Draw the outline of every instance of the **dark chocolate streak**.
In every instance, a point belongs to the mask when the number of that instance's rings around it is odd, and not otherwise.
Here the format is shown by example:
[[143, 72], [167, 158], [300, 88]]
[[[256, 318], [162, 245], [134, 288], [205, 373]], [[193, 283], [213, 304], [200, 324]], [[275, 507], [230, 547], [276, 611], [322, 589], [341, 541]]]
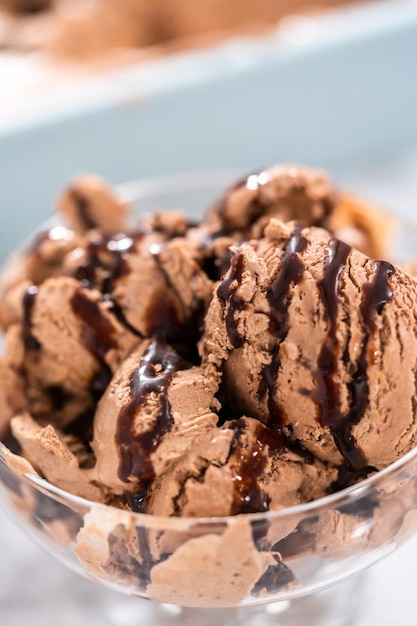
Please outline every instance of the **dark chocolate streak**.
[[251, 591], [251, 595], [258, 596], [262, 596], [269, 593], [270, 594], [275, 593], [284, 586], [295, 580], [295, 576], [289, 567], [281, 561], [277, 561], [276, 565], [270, 565], [265, 572], [257, 582]]
[[131, 271], [126, 257], [134, 248], [136, 243], [143, 237], [143, 233], [137, 233], [131, 236], [120, 233], [120, 234], [109, 236], [101, 235], [94, 240], [88, 243], [86, 261], [76, 270], [75, 277], [82, 282], [84, 286], [93, 287], [98, 283], [101, 272], [104, 277], [101, 291], [105, 294], [111, 293], [117, 280]]
[[33, 324], [32, 319], [33, 309], [35, 305], [38, 292], [38, 288], [35, 286], [29, 286], [27, 289], [23, 297], [23, 319], [22, 323], [23, 339], [26, 350], [37, 350], [40, 348], [40, 344], [37, 338], [32, 333]]
[[[191, 363], [200, 364], [197, 345], [201, 335], [205, 310], [205, 301], [193, 293], [191, 304], [186, 316], [179, 308], [177, 303], [181, 302], [181, 295], [178, 290], [178, 286], [171, 279], [170, 275], [165, 269], [160, 257], [160, 253], [164, 244], [153, 254], [156, 265], [163, 276], [166, 284], [164, 288], [154, 293], [144, 317], [146, 336], [156, 336], [166, 339], [182, 357]], [[196, 274], [201, 269], [196, 265], [192, 272]]]
[[302, 225], [297, 225], [295, 231], [288, 241], [284, 249], [284, 254], [281, 260], [279, 272], [267, 294], [267, 297], [271, 310], [269, 327], [272, 335], [278, 339], [278, 343], [273, 350], [270, 364], [264, 368], [263, 379], [268, 393], [269, 425], [282, 433], [283, 419], [283, 413], [275, 398], [275, 393], [280, 362], [279, 351], [279, 345], [286, 338], [289, 329], [288, 296], [291, 285], [299, 283], [302, 279], [305, 268], [303, 263], [298, 254], [304, 251], [308, 244], [307, 239], [301, 235]]
[[[270, 499], [259, 486], [259, 480], [265, 469], [269, 455], [277, 455], [287, 448], [280, 434], [268, 428], [261, 423], [257, 425], [254, 439], [248, 446], [244, 441], [244, 436], [247, 424], [238, 420], [230, 426], [234, 431], [234, 435], [231, 446], [230, 462], [238, 464], [235, 471], [234, 492], [234, 498], [231, 510], [231, 515], [268, 511]], [[266, 446], [268, 450], [267, 455], [265, 451]]]
[[116, 332], [115, 326], [111, 322], [102, 312], [97, 301], [91, 299], [80, 291], [76, 291], [72, 297], [70, 302], [73, 312], [82, 321], [82, 337], [86, 347], [97, 359], [98, 361], [103, 362], [105, 356], [108, 351], [117, 347]]
[[223, 301], [229, 305], [226, 315], [226, 328], [230, 342], [234, 348], [238, 348], [242, 346], [243, 340], [238, 331], [237, 324], [235, 317], [235, 312], [243, 309], [245, 305], [244, 301], [236, 293], [238, 288], [241, 283], [244, 264], [243, 255], [238, 251], [231, 260], [228, 278], [224, 279], [217, 289], [217, 296]]
[[86, 230], [94, 229], [97, 225], [95, 221], [91, 218], [90, 212], [89, 199], [82, 194], [77, 188], [70, 188], [68, 192], [71, 200], [75, 205], [79, 218], [83, 225]]
[[[148, 347], [138, 366], [132, 373], [130, 383], [131, 400], [121, 409], [118, 418], [116, 436], [120, 462], [118, 473], [120, 479], [127, 483], [130, 477], [138, 477], [144, 482], [152, 480], [154, 476], [153, 466], [149, 457], [151, 452], [158, 446], [164, 434], [170, 430], [172, 423], [171, 411], [167, 393], [173, 373], [181, 369], [185, 369], [188, 365], [160, 339], [155, 338]], [[158, 398], [159, 408], [152, 428], [138, 435], [134, 431], [134, 422], [138, 412], [148, 401], [151, 394], [156, 394]]]
[[74, 314], [81, 320], [82, 338], [85, 346], [101, 365], [100, 371], [95, 375], [90, 384], [90, 391], [94, 399], [99, 399], [107, 387], [111, 379], [112, 374], [109, 366], [105, 360], [105, 357], [108, 351], [117, 347], [117, 339], [116, 328], [108, 318], [104, 315], [99, 306], [98, 302], [92, 300], [80, 291], [76, 291], [70, 300], [70, 304]]
[[[326, 250], [326, 262], [323, 279], [318, 284], [321, 298], [325, 308], [324, 316], [328, 323], [327, 335], [318, 357], [318, 368], [315, 374], [316, 388], [313, 396], [317, 403], [319, 410], [319, 420], [322, 426], [330, 428], [334, 437], [336, 432], [336, 445], [340, 444], [343, 450], [343, 441], [338, 442], [339, 438], [335, 429], [341, 418], [340, 411], [340, 388], [333, 378], [337, 369], [338, 357], [337, 353], [338, 343], [336, 334], [338, 307], [338, 283], [340, 275], [345, 266], [351, 250], [350, 246], [336, 239], [332, 239], [329, 243]], [[344, 452], [340, 450], [343, 456]]]
[[381, 314], [385, 304], [391, 300], [393, 294], [387, 279], [396, 271], [390, 263], [382, 261], [376, 261], [374, 265], [375, 273], [372, 282], [366, 283], [363, 287], [363, 299], [361, 305], [361, 311], [363, 322], [363, 330], [362, 347], [356, 370], [348, 387], [351, 399], [349, 413], [332, 429], [336, 444], [351, 467], [360, 470], [367, 466], [363, 453], [358, 454], [358, 447], [354, 438], [351, 433], [352, 427], [359, 423], [364, 414], [368, 403], [369, 387], [367, 372], [367, 350], [370, 337], [377, 329], [375, 316]]
[[383, 307], [393, 297], [388, 282], [388, 278], [395, 271], [391, 264], [381, 261], [375, 262], [375, 274], [372, 281], [363, 285], [363, 297], [360, 309], [363, 322], [363, 335], [360, 354], [356, 370], [348, 387], [350, 398], [350, 408], [346, 415], [341, 414], [340, 388], [334, 379], [337, 368], [338, 357], [337, 353], [338, 341], [336, 336], [338, 304], [338, 282], [341, 272], [345, 266], [350, 250], [348, 245], [333, 239], [328, 246], [327, 264], [324, 277], [319, 285], [329, 324], [327, 337], [319, 356], [319, 368], [316, 374], [317, 387], [315, 396], [320, 412], [320, 421], [323, 426], [329, 427], [335, 442], [349, 469], [355, 472], [362, 472], [367, 468], [367, 460], [352, 434], [352, 428], [361, 421], [367, 405], [369, 389], [367, 373], [367, 349], [370, 336], [376, 329], [375, 314], [381, 314]]

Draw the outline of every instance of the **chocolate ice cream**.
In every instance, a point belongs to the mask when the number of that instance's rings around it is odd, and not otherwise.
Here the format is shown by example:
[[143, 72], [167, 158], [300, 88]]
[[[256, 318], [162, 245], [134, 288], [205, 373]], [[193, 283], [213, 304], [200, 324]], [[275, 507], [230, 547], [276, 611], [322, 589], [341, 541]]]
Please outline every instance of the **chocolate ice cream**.
[[221, 392], [229, 403], [257, 418], [283, 434], [288, 441], [300, 445], [321, 460], [360, 472], [373, 468], [381, 469], [412, 448], [416, 440], [415, 412], [413, 404], [415, 379], [416, 323], [413, 307], [406, 303], [415, 300], [417, 293], [415, 280], [386, 261], [373, 261], [321, 228], [302, 228], [299, 224], [271, 219], [265, 229], [263, 237], [235, 248], [229, 271], [218, 285], [205, 320], [205, 332], [200, 344], [203, 363], [211, 363], [223, 372]]
[[[307, 537], [306, 546], [324, 557], [343, 553], [347, 538], [359, 532], [355, 550], [371, 544], [376, 536], [361, 530], [362, 511], [338, 509], [298, 527], [298, 516], [279, 523], [232, 522], [248, 514], [282, 510], [320, 499], [380, 471], [412, 449], [417, 439], [414, 398], [417, 363], [416, 281], [404, 270], [388, 261], [374, 260], [391, 226], [379, 211], [335, 189], [325, 173], [293, 166], [276, 166], [245, 177], [224, 193], [198, 225], [179, 212], [155, 214], [132, 224], [125, 206], [103, 181], [85, 176], [66, 189], [57, 204], [66, 224], [56, 224], [40, 234], [9, 262], [1, 280], [0, 320], [6, 339], [0, 367], [1, 437], [18, 459], [24, 458], [38, 474], [67, 492], [110, 506], [105, 533], [93, 509], [82, 521], [75, 519], [77, 555], [91, 572], [137, 584], [154, 598], [193, 604], [239, 602], [249, 593], [265, 595], [267, 588], [298, 584], [282, 558], [291, 553], [293, 539]], [[169, 588], [174, 568], [187, 586], [189, 574], [183, 566], [197, 552], [207, 558], [207, 572], [218, 575], [218, 585], [205, 594], [200, 587]], [[218, 557], [234, 534], [248, 544], [248, 561], [243, 562], [232, 544], [228, 569]], [[218, 518], [217, 531], [208, 538], [192, 535], [192, 519]], [[159, 528], [160, 520], [190, 519], [190, 531]], [[134, 512], [156, 521], [145, 534], [135, 533]], [[379, 496], [369, 504], [377, 520], [386, 502]], [[118, 508], [134, 516], [129, 524], [118, 517]], [[241, 580], [233, 582], [235, 569], [241, 571]], [[394, 526], [401, 528], [400, 512]]]

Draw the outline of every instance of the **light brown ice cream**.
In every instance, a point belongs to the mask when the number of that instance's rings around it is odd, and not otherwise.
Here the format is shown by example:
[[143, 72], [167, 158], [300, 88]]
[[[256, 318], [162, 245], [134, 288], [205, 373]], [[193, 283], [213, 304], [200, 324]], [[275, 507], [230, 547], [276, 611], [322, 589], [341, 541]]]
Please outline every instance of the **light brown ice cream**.
[[58, 201], [58, 209], [67, 219], [74, 230], [82, 232], [98, 227], [104, 234], [122, 232], [126, 230], [125, 218], [128, 207], [116, 197], [110, 187], [101, 178], [90, 175], [77, 178], [73, 183], [61, 196]]
[[335, 464], [345, 463], [353, 469], [361, 471], [368, 467], [383, 468], [413, 447], [416, 439], [414, 400], [416, 369], [416, 319], [411, 303], [417, 295], [417, 284], [406, 273], [386, 262], [372, 261], [321, 229], [304, 229], [296, 224], [271, 220], [265, 229], [264, 238], [244, 244], [235, 249], [230, 269], [217, 289], [206, 317], [206, 330], [200, 345], [203, 362], [215, 364], [223, 373], [223, 392], [233, 406], [258, 418], [283, 433], [290, 441], [299, 443], [319, 458]]
[[295, 453], [288, 448], [279, 433], [275, 433], [253, 418], [242, 417], [221, 428], [211, 428], [194, 439], [192, 447], [187, 450], [157, 478], [151, 490], [146, 510], [154, 515], [198, 517], [223, 516], [270, 510], [276, 510], [304, 502], [328, 493], [338, 473], [334, 470], [326, 471], [325, 467]]
[[[373, 261], [372, 254], [385, 242], [389, 227], [376, 210], [336, 190], [325, 173], [294, 166], [276, 166], [239, 180], [209, 211], [205, 220], [195, 225], [179, 212], [153, 214], [132, 225], [118, 196], [101, 181], [90, 177], [79, 179], [61, 195], [58, 206], [67, 226], [53, 224], [11, 261], [0, 281], [0, 323], [5, 333], [5, 349], [0, 361], [0, 436], [15, 454], [7, 453], [12, 467], [30, 468], [59, 488], [110, 507], [94, 507], [83, 517], [76, 510], [67, 529], [61, 515], [46, 514], [48, 528], [62, 541], [75, 541], [77, 555], [90, 574], [127, 585], [157, 600], [204, 606], [239, 604], [248, 595], [262, 596], [297, 582], [286, 561], [301, 549], [327, 559], [346, 557], [348, 543], [356, 553], [387, 541], [403, 528], [403, 513], [416, 496], [413, 483], [393, 506], [392, 524], [384, 522], [393, 495], [375, 487], [363, 510], [336, 507], [305, 519], [294, 506], [315, 501], [378, 472], [416, 446], [415, 385], [417, 374], [417, 281], [389, 261]], [[257, 518], [246, 514], [284, 511], [290, 515]], [[207, 532], [205, 518], [220, 518]], [[40, 502], [31, 498], [38, 519]], [[199, 557], [205, 561], [204, 573], [199, 573]]]
[[130, 492], [137, 498], [136, 506], [140, 508], [139, 498], [144, 498], [150, 483], [191, 446], [198, 435], [216, 425], [218, 418], [213, 411], [219, 407], [214, 395], [217, 390], [217, 379], [208, 376], [198, 367], [191, 367], [161, 340], [145, 341], [124, 363], [114, 377], [99, 404], [94, 421], [94, 437], [91, 444], [97, 460], [96, 468], [98, 480], [117, 493]]

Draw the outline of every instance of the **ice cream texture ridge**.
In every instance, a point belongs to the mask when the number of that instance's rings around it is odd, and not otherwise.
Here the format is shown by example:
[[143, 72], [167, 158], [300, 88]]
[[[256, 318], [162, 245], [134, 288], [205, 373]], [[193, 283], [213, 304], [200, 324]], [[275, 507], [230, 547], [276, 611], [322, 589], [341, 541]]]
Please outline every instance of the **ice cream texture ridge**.
[[[355, 484], [387, 467], [413, 448], [417, 441], [416, 399], [417, 359], [417, 282], [400, 266], [383, 259], [390, 227], [376, 209], [335, 188], [325, 173], [304, 167], [277, 165], [244, 177], [229, 187], [198, 223], [178, 210], [143, 215], [134, 224], [127, 206], [105, 182], [91, 175], [77, 178], [57, 200], [61, 221], [39, 232], [5, 267], [1, 278], [0, 321], [5, 345], [0, 361], [0, 436], [12, 459], [64, 491], [110, 507], [115, 522], [110, 524], [99, 557], [86, 547], [97, 523], [93, 509], [77, 537], [77, 551], [91, 570], [99, 565], [109, 576], [117, 570], [114, 557], [125, 540], [117, 522], [117, 509], [170, 518], [234, 517], [241, 547], [254, 541], [240, 514], [276, 511], [315, 500]], [[213, 569], [213, 581], [219, 564], [206, 555], [229, 550], [229, 566], [238, 568], [242, 586], [224, 593], [237, 603], [252, 589], [265, 590], [267, 572], [283, 585], [296, 584], [278, 552], [249, 551], [246, 565], [228, 540], [229, 528], [202, 543], [199, 536], [182, 543], [169, 535], [146, 545], [154, 567], [148, 590], [154, 599], [182, 602], [180, 588], [189, 584], [181, 566], [199, 554]], [[130, 563], [143, 560], [136, 540], [122, 550]], [[170, 568], [176, 568], [180, 582], [177, 590], [165, 587]], [[338, 518], [336, 513], [326, 523], [341, 532], [351, 516]], [[262, 538], [270, 546], [286, 535], [279, 536]], [[320, 527], [315, 544], [320, 550]]]

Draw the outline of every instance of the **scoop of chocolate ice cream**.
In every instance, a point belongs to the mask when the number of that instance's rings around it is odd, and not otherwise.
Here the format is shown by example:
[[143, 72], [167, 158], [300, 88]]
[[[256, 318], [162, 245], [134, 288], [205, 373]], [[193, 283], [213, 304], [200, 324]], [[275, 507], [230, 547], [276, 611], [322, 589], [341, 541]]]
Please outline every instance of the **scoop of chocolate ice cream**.
[[126, 231], [126, 224], [125, 219], [127, 211], [127, 206], [117, 198], [113, 191], [101, 178], [90, 175], [77, 178], [71, 186], [67, 188], [58, 200], [58, 209], [67, 219], [73, 229], [80, 232], [99, 227], [103, 233], [114, 233]]
[[208, 220], [218, 224], [218, 228], [230, 232], [237, 230], [247, 230], [258, 220], [273, 217], [279, 218], [284, 221], [295, 220], [301, 221], [309, 225], [323, 225], [335, 206], [335, 194], [334, 189], [328, 177], [322, 172], [316, 170], [291, 166], [276, 166], [247, 176], [228, 190], [224, 196], [211, 211], [208, 216]]
[[194, 517], [223, 516], [274, 510], [308, 501], [314, 497], [320, 497], [329, 491], [331, 483], [336, 477], [336, 471], [326, 471], [324, 467], [314, 463], [310, 457], [302, 457], [289, 449], [280, 434], [271, 430], [256, 419], [243, 417], [225, 424], [222, 428], [211, 428], [194, 439], [191, 446], [169, 466], [167, 470], [159, 475], [152, 487], [146, 508], [146, 512], [158, 515]]
[[234, 243], [247, 239], [261, 237], [263, 229], [272, 217], [285, 221], [295, 220], [307, 226], [319, 226], [330, 230], [333, 234], [371, 257], [381, 255], [385, 250], [389, 233], [392, 229], [392, 220], [369, 202], [362, 199], [352, 197], [336, 189], [328, 176], [320, 170], [290, 165], [278, 165], [246, 176], [229, 188], [208, 213], [207, 222], [210, 229], [217, 234], [233, 234]]
[[345, 196], [338, 195], [324, 173], [292, 166], [274, 166], [235, 184], [198, 225], [177, 211], [170, 214], [155, 213], [132, 228], [126, 221], [125, 206], [105, 183], [93, 177], [80, 178], [63, 193], [58, 204], [69, 225], [55, 225], [43, 233], [15, 259], [2, 279], [0, 319], [7, 331], [6, 357], [0, 364], [0, 388], [16, 384], [16, 396], [4, 392], [4, 424], [33, 466], [51, 481], [84, 496], [141, 511], [170, 516], [226, 515], [287, 507], [319, 497], [389, 464], [415, 445], [413, 394], [415, 371], [415, 324], [412, 304], [416, 295], [416, 281], [389, 263], [371, 260], [334, 236], [352, 226], [366, 248], [371, 240], [361, 210], [355, 214]]
[[149, 484], [192, 444], [195, 437], [215, 425], [218, 419], [213, 410], [219, 408], [214, 396], [217, 389], [217, 379], [210, 376], [199, 367], [192, 367], [161, 340], [142, 341], [142, 343], [123, 364], [116, 373], [99, 404], [94, 420], [94, 436], [92, 445], [97, 461], [96, 469], [99, 481], [112, 489], [116, 493], [128, 492], [132, 494], [131, 504], [133, 508], [141, 509], [141, 501], [145, 496]]
[[26, 290], [23, 300], [23, 316], [21, 329], [15, 340], [20, 346], [20, 369], [24, 379], [28, 411], [44, 423], [65, 426], [94, 407], [97, 400], [103, 393], [113, 372], [138, 342], [137, 337], [121, 326], [111, 309], [111, 303], [104, 300], [99, 292], [83, 288], [74, 278], [65, 277], [48, 279], [38, 287], [32, 286]]
[[116, 303], [128, 324], [144, 337], [158, 335], [176, 344], [181, 343], [186, 354], [192, 351], [198, 337], [203, 316], [208, 306], [212, 292], [212, 282], [194, 257], [194, 250], [181, 238], [164, 241], [160, 234], [146, 235], [130, 250], [124, 255], [125, 270], [115, 280], [110, 293], [112, 300]]
[[227, 403], [277, 429], [291, 442], [297, 442], [320, 459], [336, 464], [344, 463], [355, 472], [370, 467], [381, 469], [413, 447], [416, 440], [414, 397], [416, 369], [417, 328], [412, 303], [417, 295], [417, 282], [400, 269], [382, 261], [373, 261], [336, 239], [327, 231], [315, 228], [305, 229], [296, 224], [271, 220], [260, 240], [235, 248], [230, 270], [217, 287], [206, 318], [206, 328], [200, 346], [203, 363], [214, 363], [223, 374], [222, 394]]

